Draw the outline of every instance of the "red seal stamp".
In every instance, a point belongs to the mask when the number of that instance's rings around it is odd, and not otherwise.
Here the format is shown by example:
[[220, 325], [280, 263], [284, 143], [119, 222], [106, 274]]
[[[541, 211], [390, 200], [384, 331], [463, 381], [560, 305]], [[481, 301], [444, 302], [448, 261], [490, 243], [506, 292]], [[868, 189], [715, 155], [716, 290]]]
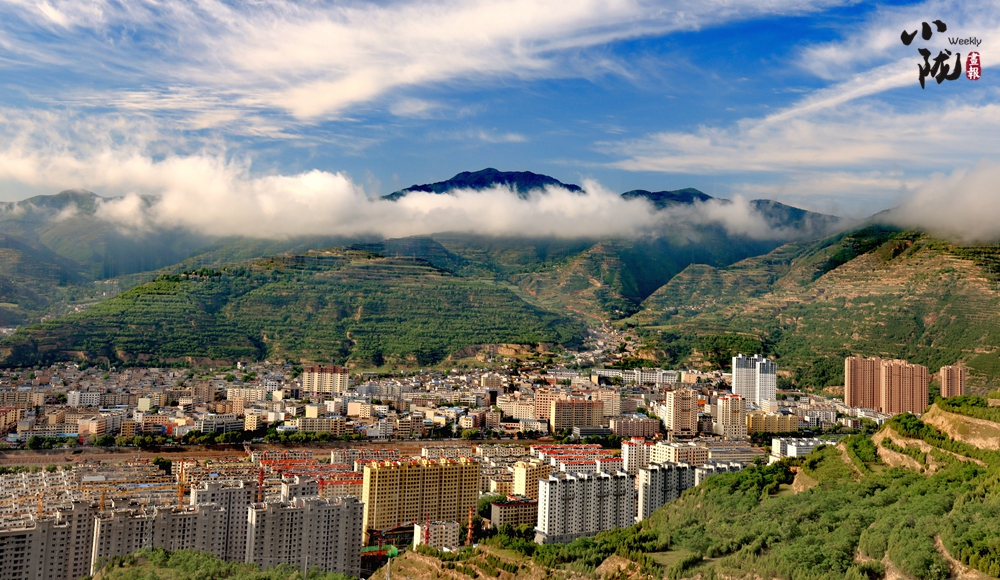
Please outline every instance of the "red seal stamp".
[[966, 75], [969, 80], [979, 80], [981, 75], [981, 69], [980, 54], [977, 52], [969, 52], [967, 56], [966, 65]]

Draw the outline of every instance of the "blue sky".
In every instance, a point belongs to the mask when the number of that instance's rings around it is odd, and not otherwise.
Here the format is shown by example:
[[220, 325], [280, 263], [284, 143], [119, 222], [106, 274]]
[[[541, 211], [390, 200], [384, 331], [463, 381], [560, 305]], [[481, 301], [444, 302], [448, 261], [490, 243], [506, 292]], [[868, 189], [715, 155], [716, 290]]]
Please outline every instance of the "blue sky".
[[[183, 214], [208, 208], [214, 218], [254, 206], [258, 215], [285, 220], [279, 206], [318, 208], [338, 214], [376, 215], [339, 204], [485, 167], [534, 171], [613, 192], [696, 187], [715, 196], [776, 199], [810, 209], [859, 217], [917, 198], [929, 203], [969, 175], [993, 170], [1000, 150], [1000, 110], [994, 64], [1000, 57], [1000, 7], [991, 2], [854, 3], [834, 0], [701, 2], [492, 0], [364, 2], [173, 2], [90, 0], [11, 0], [0, 4], [0, 191], [6, 200], [82, 186], [104, 195], [155, 194], [166, 198], [159, 221], [210, 227]], [[948, 36], [979, 37], [983, 79], [917, 85], [917, 46], [946, 49]], [[935, 18], [948, 22], [949, 31], [905, 47], [898, 34]], [[122, 205], [119, 219], [134, 219]]]

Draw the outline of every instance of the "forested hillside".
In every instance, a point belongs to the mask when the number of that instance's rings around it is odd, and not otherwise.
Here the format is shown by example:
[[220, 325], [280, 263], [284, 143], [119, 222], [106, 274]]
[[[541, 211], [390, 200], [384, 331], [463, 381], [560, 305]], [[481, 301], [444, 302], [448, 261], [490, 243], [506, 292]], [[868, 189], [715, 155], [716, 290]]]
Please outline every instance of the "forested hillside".
[[6, 365], [23, 365], [55, 360], [101, 360], [121, 364], [196, 362], [220, 360], [276, 358], [310, 362], [360, 362], [377, 367], [387, 362], [432, 365], [468, 346], [501, 343], [575, 345], [584, 329], [580, 323], [530, 306], [505, 287], [486, 280], [455, 277], [420, 260], [392, 258], [357, 250], [314, 252], [258, 261], [246, 268], [206, 270], [164, 276], [76, 314], [21, 330], [0, 343]]
[[[539, 546], [531, 542], [531, 526], [505, 527], [482, 541], [488, 549], [528, 557], [552, 578], [611, 573], [607, 564], [620, 557], [634, 564], [614, 566], [615, 578], [773, 578], [785, 580], [895, 579], [944, 580], [961, 573], [963, 578], [1000, 577], [1000, 453], [950, 438], [911, 415], [899, 415], [873, 437], [865, 432], [834, 441], [804, 458], [788, 459], [770, 466], [750, 466], [741, 472], [717, 475], [655, 512], [652, 517], [626, 530], [613, 530], [569, 543]], [[952, 402], [952, 411], [962, 407], [972, 414], [985, 407], [985, 400], [968, 398]], [[446, 556], [453, 561], [475, 562], [478, 556], [474, 552]], [[408, 574], [405, 559], [393, 573]]]
[[[973, 374], [970, 383], [976, 392], [985, 392], [1000, 379], [1000, 362], [996, 345], [1000, 343], [1000, 295], [987, 267], [996, 254], [981, 249], [956, 246], [921, 233], [874, 226], [817, 242], [788, 244], [765, 255], [744, 260], [725, 268], [692, 265], [644, 301], [643, 310], [630, 321], [640, 327], [658, 357], [673, 364], [722, 365], [731, 352], [746, 347], [774, 356], [783, 370], [792, 371], [799, 387], [819, 387], [842, 384], [843, 357], [852, 354], [905, 359], [928, 366], [933, 373], [942, 365], [964, 362]], [[698, 348], [707, 336], [723, 349], [715, 354]]]

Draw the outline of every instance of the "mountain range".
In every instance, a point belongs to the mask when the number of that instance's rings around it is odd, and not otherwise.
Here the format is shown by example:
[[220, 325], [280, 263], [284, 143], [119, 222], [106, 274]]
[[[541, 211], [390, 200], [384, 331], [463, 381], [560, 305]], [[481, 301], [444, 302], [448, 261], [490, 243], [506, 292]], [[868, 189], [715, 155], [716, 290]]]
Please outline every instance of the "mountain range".
[[[81, 358], [131, 364], [271, 357], [307, 361], [335, 361], [361, 366], [433, 364], [487, 343], [578, 345], [585, 325], [608, 320], [635, 327], [645, 340], [641, 363], [718, 367], [736, 350], [755, 350], [775, 356], [790, 381], [817, 389], [840, 382], [837, 357], [851, 353], [906, 357], [932, 366], [966, 360], [973, 371], [972, 383], [986, 389], [1000, 373], [995, 357], [997, 297], [989, 278], [1000, 266], [988, 249], [960, 247], [924, 234], [874, 225], [829, 236], [841, 220], [764, 199], [751, 204], [779, 234], [772, 239], [733, 234], [720, 225], [697, 225], [651, 237], [576, 238], [491, 236], [444, 232], [425, 236], [385, 239], [313, 236], [288, 239], [210, 238], [179, 229], [128, 235], [99, 216], [100, 197], [87, 192], [69, 191], [0, 206], [0, 323], [25, 327], [0, 343], [6, 364], [32, 364], [51, 360]], [[396, 200], [416, 190], [444, 195], [458, 188], [506, 187], [526, 194], [541, 185], [578, 190], [545, 175], [487, 169], [390, 194]], [[629, 190], [624, 198], [646, 198], [658, 209], [724, 202], [693, 189], [670, 191]]]

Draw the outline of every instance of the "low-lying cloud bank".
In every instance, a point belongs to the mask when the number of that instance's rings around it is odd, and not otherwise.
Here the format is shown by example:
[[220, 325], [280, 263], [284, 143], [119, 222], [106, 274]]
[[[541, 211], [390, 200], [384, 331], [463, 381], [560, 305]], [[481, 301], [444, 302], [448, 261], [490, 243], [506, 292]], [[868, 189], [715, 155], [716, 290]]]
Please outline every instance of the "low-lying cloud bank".
[[397, 237], [446, 232], [465, 232], [499, 236], [626, 237], [686, 234], [699, 226], [718, 225], [731, 234], [760, 239], [794, 239], [810, 233], [800, 229], [774, 228], [746, 199], [718, 200], [658, 210], [645, 199], [626, 199], [593, 181], [584, 181], [583, 194], [556, 187], [535, 191], [523, 199], [510, 189], [460, 190], [444, 195], [414, 192], [395, 202], [368, 196], [363, 188], [344, 173], [314, 170], [294, 175], [257, 175], [248, 161], [233, 160], [222, 150], [155, 157], [147, 152], [153, 147], [139, 137], [130, 137], [136, 141], [121, 143], [109, 138], [106, 142], [43, 148], [28, 139], [14, 141], [0, 152], [0, 181], [51, 190], [79, 187], [117, 198], [101, 202], [96, 215], [132, 232], [178, 227], [209, 235], [278, 238], [306, 235], [373, 235]]
[[968, 243], [992, 243], [1000, 240], [1000, 163], [993, 161], [982, 161], [970, 169], [959, 169], [948, 175], [937, 174], [931, 177], [900, 205], [885, 213], [884, 220], [904, 227], [919, 229]]
[[454, 190], [447, 194], [412, 192], [395, 202], [371, 197], [347, 175], [316, 170], [296, 175], [251, 176], [247, 167], [237, 167], [208, 159], [188, 157], [167, 160], [152, 170], [161, 186], [143, 187], [156, 198], [147, 203], [136, 192], [101, 204], [98, 215], [125, 228], [140, 230], [161, 227], [182, 227], [210, 235], [238, 235], [275, 238], [302, 235], [373, 235], [399, 237], [446, 232], [463, 232], [498, 236], [625, 237], [668, 235], [695, 226], [718, 225], [729, 233], [759, 239], [789, 239], [803, 236], [803, 231], [771, 228], [764, 217], [744, 199], [718, 200], [659, 211], [644, 199], [627, 200], [593, 181], [584, 181], [582, 194], [555, 187], [532, 191], [524, 198], [505, 186], [481, 190]]

